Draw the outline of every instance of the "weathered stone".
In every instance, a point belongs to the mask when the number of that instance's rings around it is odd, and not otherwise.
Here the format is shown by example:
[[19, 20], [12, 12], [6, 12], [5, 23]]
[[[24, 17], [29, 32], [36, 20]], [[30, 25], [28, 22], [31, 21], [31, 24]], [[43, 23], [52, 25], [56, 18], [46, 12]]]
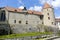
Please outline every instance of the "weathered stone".
[[35, 25], [16, 25], [13, 27], [11, 27], [11, 29], [13, 32], [14, 33], [21, 33], [32, 32], [38, 32], [38, 28], [36, 27], [33, 26]]
[[[7, 24], [0, 24], [0, 34], [2, 35], [10, 34], [10, 26]], [[3, 34], [1, 34], [1, 33], [2, 33]]]

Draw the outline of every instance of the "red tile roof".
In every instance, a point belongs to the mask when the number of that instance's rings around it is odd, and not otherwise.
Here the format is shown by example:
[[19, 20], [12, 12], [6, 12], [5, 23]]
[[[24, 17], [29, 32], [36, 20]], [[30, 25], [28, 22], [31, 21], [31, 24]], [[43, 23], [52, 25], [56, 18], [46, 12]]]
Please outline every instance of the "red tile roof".
[[31, 14], [34, 12], [31, 10], [27, 10], [28, 13]]
[[34, 11], [32, 12], [35, 14], [42, 15], [42, 12]]
[[56, 18], [56, 20], [55, 18], [56, 22], [60, 22], [60, 18]]
[[5, 7], [6, 10], [11, 11], [22, 12], [23, 9], [19, 9], [11, 7]]
[[32, 14], [43, 15], [42, 13], [37, 11], [27, 10], [28, 13]]
[[44, 8], [50, 8], [52, 6], [47, 3], [45, 3], [43, 7]]
[[[6, 10], [14, 12], [23, 12], [23, 9], [14, 8], [10, 7], [5, 7]], [[28, 13], [31, 14], [43, 15], [42, 13], [37, 11], [27, 10]]]

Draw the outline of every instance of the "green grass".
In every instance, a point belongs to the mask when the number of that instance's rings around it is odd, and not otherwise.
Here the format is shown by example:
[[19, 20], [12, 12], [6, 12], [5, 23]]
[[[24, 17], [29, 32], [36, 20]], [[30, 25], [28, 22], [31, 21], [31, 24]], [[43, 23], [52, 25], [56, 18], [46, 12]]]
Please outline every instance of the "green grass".
[[16, 38], [29, 36], [34, 36], [46, 34], [53, 34], [50, 32], [30, 32], [32, 33], [27, 33], [15, 34], [8, 35], [0, 36], [0, 39], [11, 38]]

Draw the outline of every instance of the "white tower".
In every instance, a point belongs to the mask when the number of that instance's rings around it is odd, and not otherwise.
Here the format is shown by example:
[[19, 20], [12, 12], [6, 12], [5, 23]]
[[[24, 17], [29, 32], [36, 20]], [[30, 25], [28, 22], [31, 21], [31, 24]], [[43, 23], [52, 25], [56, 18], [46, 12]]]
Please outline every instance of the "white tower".
[[48, 3], [44, 3], [46, 4], [44, 5], [42, 11], [44, 15], [43, 21], [44, 23], [44, 25], [50, 26], [54, 26], [55, 24], [55, 18], [54, 11], [52, 7], [52, 5], [51, 7]]

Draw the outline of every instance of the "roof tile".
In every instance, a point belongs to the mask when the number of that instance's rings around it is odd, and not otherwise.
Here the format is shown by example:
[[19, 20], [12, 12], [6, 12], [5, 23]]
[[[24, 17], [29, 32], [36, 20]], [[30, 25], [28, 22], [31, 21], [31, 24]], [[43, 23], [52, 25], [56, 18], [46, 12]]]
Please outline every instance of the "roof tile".
[[43, 7], [44, 8], [50, 8], [52, 6], [47, 3], [45, 3]]
[[[23, 9], [14, 8], [10, 7], [5, 7], [6, 10], [14, 12], [23, 12]], [[30, 14], [32, 14], [43, 15], [41, 12], [29, 10], [25, 10]]]

